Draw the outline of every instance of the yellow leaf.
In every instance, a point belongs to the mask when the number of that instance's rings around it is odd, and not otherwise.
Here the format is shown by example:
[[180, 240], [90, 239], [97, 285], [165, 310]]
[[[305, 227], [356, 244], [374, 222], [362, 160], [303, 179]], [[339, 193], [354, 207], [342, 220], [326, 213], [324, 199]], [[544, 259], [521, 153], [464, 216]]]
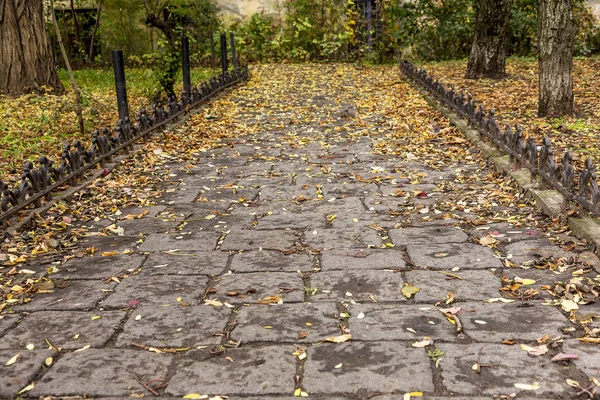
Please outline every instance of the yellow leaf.
[[113, 256], [119, 254], [117, 251], [114, 251], [110, 252], [103, 252], [100, 254], [104, 257], [108, 257]]
[[20, 353], [17, 353], [16, 355], [12, 357], [9, 361], [7, 361], [5, 365], [8, 366], [14, 364], [20, 356]]
[[45, 359], [45, 364], [46, 366], [50, 366], [52, 364], [53, 360], [53, 358], [51, 357], [49, 357]]
[[81, 352], [86, 350], [90, 348], [92, 346], [88, 344], [89, 345], [86, 345], [83, 347], [74, 351], [75, 352]]
[[91, 320], [97, 320], [101, 318], [101, 317], [100, 315], [96, 315], [96, 316], [91, 317]]
[[283, 304], [283, 301], [281, 297], [277, 295], [271, 295], [273, 296], [268, 296], [262, 299], [260, 299], [256, 302], [259, 304]]
[[489, 235], [487, 235], [479, 240], [479, 243], [482, 245], [486, 246], [491, 245], [497, 242], [498, 241]]
[[294, 396], [296, 397], [300, 397], [301, 396], [301, 392], [302, 392], [301, 388], [297, 388], [294, 392]]
[[421, 290], [419, 288], [414, 286], [407, 283], [405, 283], [403, 288], [402, 289], [402, 293], [406, 298], [410, 298], [415, 294]]
[[541, 386], [539, 383], [535, 382], [532, 384], [524, 384], [518, 383], [514, 384], [515, 387], [520, 389], [525, 390], [533, 391], [538, 389], [542, 387]]
[[208, 395], [202, 395], [195, 393], [190, 393], [192, 394], [188, 394], [182, 397], [185, 399], [207, 399], [208, 397]]
[[34, 382], [31, 383], [31, 384], [27, 386], [17, 393], [17, 395], [19, 395], [28, 391], [32, 390], [35, 386]]

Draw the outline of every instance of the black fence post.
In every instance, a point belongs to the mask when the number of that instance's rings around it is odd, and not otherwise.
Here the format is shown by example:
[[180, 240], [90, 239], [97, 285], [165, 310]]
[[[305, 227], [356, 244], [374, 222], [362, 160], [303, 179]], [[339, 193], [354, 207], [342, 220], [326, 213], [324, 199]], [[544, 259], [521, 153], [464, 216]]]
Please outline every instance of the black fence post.
[[119, 119], [125, 122], [125, 118], [129, 116], [129, 112], [127, 96], [125, 75], [124, 66], [123, 54], [122, 50], [112, 50], [114, 72], [116, 87], [117, 102], [118, 108]]
[[212, 68], [213, 70], [217, 68], [216, 54], [215, 47], [214, 32], [212, 29], [210, 32], [210, 38], [211, 54]]
[[221, 55], [222, 73], [224, 76], [227, 72], [228, 70], [227, 49], [226, 36], [224, 33], [220, 35]]
[[190, 101], [191, 97], [191, 78], [190, 71], [189, 48], [189, 41], [187, 36], [182, 36], [182, 60], [183, 78], [183, 82], [184, 92], [188, 102]]
[[237, 72], [238, 70], [238, 63], [236, 54], [235, 43], [234, 34], [232, 31], [230, 34], [230, 44], [232, 55], [232, 64], [233, 62], [234, 71]]

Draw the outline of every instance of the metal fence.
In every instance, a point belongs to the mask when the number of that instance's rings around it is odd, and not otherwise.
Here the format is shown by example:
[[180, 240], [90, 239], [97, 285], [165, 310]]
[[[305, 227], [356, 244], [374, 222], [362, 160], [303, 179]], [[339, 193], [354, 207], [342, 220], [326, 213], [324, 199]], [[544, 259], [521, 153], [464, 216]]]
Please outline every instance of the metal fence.
[[597, 184], [595, 168], [591, 159], [586, 159], [583, 169], [577, 171], [573, 164], [573, 153], [567, 150], [558, 164], [555, 159], [549, 137], [544, 137], [542, 144], [535, 143], [534, 139], [530, 136], [525, 140], [521, 129], [518, 123], [513, 130], [508, 124], [501, 128], [495, 118], [493, 109], [486, 113], [485, 107], [474, 99], [473, 95], [462, 90], [458, 93], [453, 86], [446, 87], [422, 68], [418, 68], [407, 61], [402, 61], [400, 65], [401, 70], [409, 77], [422, 86], [443, 104], [453, 110], [461, 117], [465, 119], [483, 135], [508, 154], [517, 165], [525, 167], [531, 172], [532, 178], [541, 184], [542, 189], [553, 188], [562, 194], [567, 201], [575, 201], [584, 209], [596, 215], [600, 215], [600, 191]]
[[[239, 66], [236, 56], [233, 36], [230, 37], [234, 70], [227, 70], [227, 47], [225, 35], [221, 35], [222, 60], [222, 73], [197, 86], [192, 86], [189, 77], [189, 51], [186, 47], [187, 40], [183, 41], [183, 50], [184, 88], [179, 99], [172, 95], [166, 104], [156, 103], [147, 111], [144, 107], [136, 113], [134, 123], [128, 116], [127, 101], [124, 82], [124, 74], [122, 70], [122, 55], [115, 54], [115, 72], [119, 111], [121, 116], [114, 129], [101, 128], [93, 132], [90, 146], [86, 148], [84, 144], [78, 140], [64, 146], [60, 161], [56, 162], [45, 156], [39, 158], [36, 166], [31, 162], [26, 162], [19, 182], [12, 187], [7, 183], [0, 179], [0, 227], [6, 225], [8, 220], [22, 210], [33, 207], [39, 207], [44, 200], [50, 200], [51, 194], [59, 188], [78, 181], [86, 171], [99, 164], [102, 166], [119, 152], [127, 153], [133, 149], [133, 144], [169, 123], [174, 122], [191, 108], [195, 107], [214, 96], [221, 91], [250, 77], [247, 66]], [[121, 74], [123, 81], [119, 82]], [[118, 63], [120, 57], [120, 67]]]

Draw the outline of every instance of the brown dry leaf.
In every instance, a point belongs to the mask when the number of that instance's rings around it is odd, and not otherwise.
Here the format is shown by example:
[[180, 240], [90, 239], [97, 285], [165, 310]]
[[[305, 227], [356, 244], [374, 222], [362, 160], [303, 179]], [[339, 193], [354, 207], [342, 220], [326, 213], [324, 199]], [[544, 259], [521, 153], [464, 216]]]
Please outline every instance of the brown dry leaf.
[[489, 246], [493, 244], [497, 243], [497, 240], [492, 237], [493, 236], [487, 235], [479, 240], [480, 245]]
[[349, 334], [342, 334], [344, 335], [335, 336], [326, 338], [321, 341], [323, 342], [342, 343], [347, 341], [351, 339], [353, 335]]

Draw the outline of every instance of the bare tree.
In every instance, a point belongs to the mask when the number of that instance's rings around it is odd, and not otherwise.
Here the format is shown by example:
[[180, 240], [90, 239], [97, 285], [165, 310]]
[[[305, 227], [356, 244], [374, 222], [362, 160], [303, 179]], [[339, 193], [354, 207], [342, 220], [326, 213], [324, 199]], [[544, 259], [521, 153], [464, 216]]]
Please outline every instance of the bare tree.
[[42, 0], [0, 0], [0, 93], [11, 95], [18, 95], [34, 91], [41, 92], [48, 89], [56, 93], [62, 93], [64, 89], [58, 77], [51, 49], [48, 40], [45, 28], [44, 11]]

